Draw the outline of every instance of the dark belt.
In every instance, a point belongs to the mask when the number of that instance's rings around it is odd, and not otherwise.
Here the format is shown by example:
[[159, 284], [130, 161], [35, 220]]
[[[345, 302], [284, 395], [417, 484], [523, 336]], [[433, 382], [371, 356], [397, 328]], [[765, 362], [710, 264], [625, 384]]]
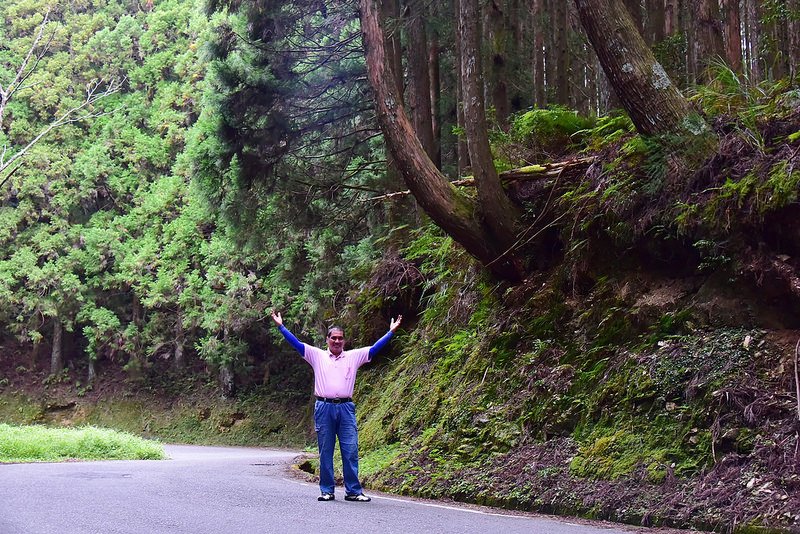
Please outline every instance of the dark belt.
[[316, 396], [316, 400], [324, 402], [333, 403], [337, 404], [342, 403], [352, 402], [352, 398], [328, 398]]

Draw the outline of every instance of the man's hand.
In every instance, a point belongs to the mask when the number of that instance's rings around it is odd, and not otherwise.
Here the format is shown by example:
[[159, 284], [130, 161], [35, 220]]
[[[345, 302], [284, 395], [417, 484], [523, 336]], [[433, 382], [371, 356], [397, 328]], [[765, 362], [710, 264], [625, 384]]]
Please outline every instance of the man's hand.
[[275, 311], [276, 310], [272, 310], [271, 315], [273, 320], [277, 326], [281, 326], [283, 325], [283, 321], [280, 313]]
[[396, 319], [392, 318], [390, 321], [390, 331], [394, 333], [396, 329], [400, 326], [402, 319], [402, 315], [398, 315]]

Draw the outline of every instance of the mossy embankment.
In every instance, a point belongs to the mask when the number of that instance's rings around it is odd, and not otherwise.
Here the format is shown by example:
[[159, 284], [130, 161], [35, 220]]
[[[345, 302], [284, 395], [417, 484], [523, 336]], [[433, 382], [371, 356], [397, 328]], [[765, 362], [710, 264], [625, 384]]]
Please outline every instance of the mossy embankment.
[[525, 286], [507, 290], [490, 284], [473, 273], [430, 293], [419, 323], [396, 340], [396, 353], [362, 373], [359, 388], [363, 469], [368, 486], [428, 497], [446, 498], [518, 509], [615, 520], [637, 524], [728, 530], [738, 525], [796, 528], [800, 519], [800, 488], [796, 406], [791, 379], [796, 331], [714, 324], [748, 303], [734, 298], [725, 310], [719, 299], [709, 302], [708, 295], [720, 295], [722, 287], [709, 292], [708, 284], [717, 284], [716, 278], [676, 279], [637, 272], [616, 272], [600, 277], [585, 293], [575, 294], [568, 276], [529, 279]]
[[797, 91], [769, 96], [764, 116], [717, 116], [713, 125], [720, 140], [718, 153], [693, 171], [682, 157], [692, 147], [638, 136], [613, 117], [594, 126], [604, 135], [597, 145], [588, 129], [569, 137], [584, 135], [592, 154], [574, 174], [571, 167], [508, 185], [529, 213], [524, 241], [530, 264], [537, 266], [523, 283], [513, 287], [489, 281], [446, 237], [433, 230], [420, 232], [400, 254], [376, 269], [355, 300], [362, 314], [389, 308], [418, 318], [395, 343], [394, 353], [365, 371], [358, 386], [365, 479], [369, 485], [411, 494], [642, 524], [743, 532], [767, 529], [790, 532], [800, 529], [800, 430], [795, 383], [796, 343], [800, 334], [800, 237], [797, 233], [798, 175], [795, 169], [800, 121]]

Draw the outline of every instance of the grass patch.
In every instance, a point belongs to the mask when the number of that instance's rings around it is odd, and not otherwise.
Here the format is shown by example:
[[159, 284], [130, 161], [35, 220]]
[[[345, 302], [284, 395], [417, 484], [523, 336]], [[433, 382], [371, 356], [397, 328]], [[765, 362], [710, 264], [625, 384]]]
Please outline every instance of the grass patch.
[[94, 460], [109, 459], [162, 459], [166, 457], [160, 443], [143, 439], [128, 433], [94, 427], [72, 428], [51, 428], [37, 425], [31, 426], [13, 426], [0, 423], [0, 463], [43, 462], [61, 461], [72, 459]]

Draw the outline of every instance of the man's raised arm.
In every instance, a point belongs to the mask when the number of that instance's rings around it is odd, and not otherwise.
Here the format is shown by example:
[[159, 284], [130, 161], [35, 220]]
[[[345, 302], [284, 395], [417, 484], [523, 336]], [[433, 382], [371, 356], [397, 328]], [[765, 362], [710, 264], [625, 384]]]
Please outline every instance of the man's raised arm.
[[280, 313], [273, 310], [271, 314], [273, 320], [278, 327], [285, 339], [303, 356], [305, 355], [305, 345], [301, 342], [283, 325], [283, 321]]
[[390, 340], [393, 336], [396, 329], [400, 326], [402, 319], [402, 315], [398, 315], [396, 319], [392, 318], [390, 321], [389, 331], [383, 336], [374, 344], [370, 347], [368, 356], [369, 360], [383, 348]]

